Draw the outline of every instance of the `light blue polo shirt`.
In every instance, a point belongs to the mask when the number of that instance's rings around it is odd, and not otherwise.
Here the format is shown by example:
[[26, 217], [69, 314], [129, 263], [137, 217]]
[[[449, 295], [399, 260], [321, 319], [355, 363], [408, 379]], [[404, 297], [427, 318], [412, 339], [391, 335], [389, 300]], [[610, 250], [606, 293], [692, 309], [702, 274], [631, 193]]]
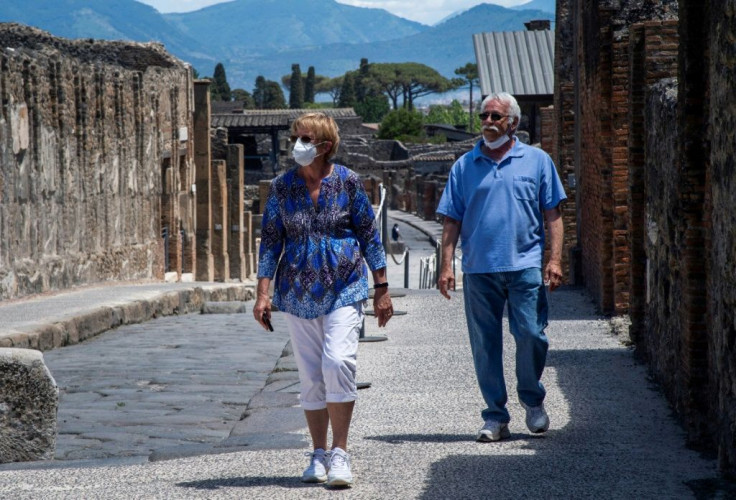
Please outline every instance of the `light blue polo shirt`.
[[530, 268], [541, 268], [544, 249], [544, 210], [552, 209], [567, 198], [555, 167], [549, 155], [542, 150], [525, 144], [517, 138], [515, 144], [499, 164], [481, 152], [482, 140], [477, 143], [473, 150], [460, 157], [453, 166], [436, 212], [461, 222], [462, 269], [464, 273], [487, 273], [515, 271]]

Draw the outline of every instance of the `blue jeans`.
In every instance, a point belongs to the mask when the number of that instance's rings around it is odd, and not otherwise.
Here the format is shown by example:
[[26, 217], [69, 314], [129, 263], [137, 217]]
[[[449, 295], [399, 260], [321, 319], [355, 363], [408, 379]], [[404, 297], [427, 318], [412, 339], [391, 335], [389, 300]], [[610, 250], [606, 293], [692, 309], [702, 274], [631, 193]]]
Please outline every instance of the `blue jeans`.
[[510, 330], [516, 342], [516, 374], [519, 399], [528, 406], [538, 406], [543, 402], [546, 392], [540, 380], [545, 365], [548, 342], [543, 330], [547, 326], [548, 304], [541, 271], [538, 267], [519, 271], [476, 274], [463, 274], [463, 293], [471, 347], [477, 377], [482, 395], [488, 407], [481, 414], [484, 420], [495, 420], [502, 423], [508, 423], [510, 419], [506, 406], [507, 396], [503, 366], [503, 340], [502, 323], [504, 307], [507, 302]]

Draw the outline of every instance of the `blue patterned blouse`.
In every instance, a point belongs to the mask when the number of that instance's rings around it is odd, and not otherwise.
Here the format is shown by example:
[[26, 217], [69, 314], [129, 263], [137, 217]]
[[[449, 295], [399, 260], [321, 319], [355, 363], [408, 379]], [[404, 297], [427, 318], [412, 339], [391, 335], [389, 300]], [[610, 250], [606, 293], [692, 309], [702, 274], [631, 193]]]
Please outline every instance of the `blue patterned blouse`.
[[385, 255], [378, 232], [372, 207], [359, 176], [344, 166], [335, 164], [332, 173], [322, 181], [317, 206], [312, 203], [305, 181], [297, 174], [298, 168], [291, 169], [273, 180], [263, 215], [259, 260], [258, 277], [272, 279], [275, 273], [273, 304], [280, 310], [304, 319], [314, 319], [344, 306], [368, 299], [368, 282], [365, 261], [373, 271], [386, 267]]

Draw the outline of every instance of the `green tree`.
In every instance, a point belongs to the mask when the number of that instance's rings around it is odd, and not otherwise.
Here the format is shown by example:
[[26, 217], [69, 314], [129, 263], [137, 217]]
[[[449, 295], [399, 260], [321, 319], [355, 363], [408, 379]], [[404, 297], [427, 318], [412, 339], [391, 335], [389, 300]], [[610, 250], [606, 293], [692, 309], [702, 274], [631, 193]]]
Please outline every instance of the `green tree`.
[[473, 111], [473, 87], [479, 83], [479, 78], [477, 64], [473, 63], [467, 63], [465, 66], [455, 69], [455, 74], [463, 76], [464, 80], [463, 84], [467, 83], [469, 87], [469, 105], [468, 114], [469, 118], [468, 125], [468, 129], [471, 133], [474, 129], [474, 120], [475, 114]]
[[340, 91], [342, 87], [343, 77], [338, 77], [332, 78], [322, 77], [318, 77], [315, 86], [315, 91], [318, 93], [326, 93], [332, 98], [333, 106], [337, 107], [339, 102]]
[[374, 88], [378, 91], [386, 95], [391, 101], [393, 110], [398, 109], [398, 99], [402, 92], [402, 86], [399, 74], [399, 65], [395, 63], [374, 63], [369, 66], [368, 73], [363, 82], [368, 85]]
[[410, 62], [411, 63], [374, 63], [369, 65], [365, 82], [370, 86], [381, 91], [392, 101], [393, 109], [398, 109], [398, 99], [402, 97], [402, 106], [410, 110], [414, 110], [414, 101], [419, 97], [435, 93], [444, 93], [457, 87], [458, 82], [450, 80], [444, 77], [435, 70], [423, 64]]
[[292, 109], [300, 109], [304, 107], [304, 84], [299, 64], [292, 64], [292, 70], [289, 89], [289, 107]]
[[369, 87], [369, 75], [370, 65], [368, 62], [367, 58], [361, 58], [360, 65], [356, 75], [355, 89], [357, 102], [362, 102], [367, 97], [373, 93]]
[[250, 93], [243, 89], [238, 88], [232, 90], [232, 96], [233, 100], [238, 101], [242, 101], [244, 109], [255, 109], [255, 102], [253, 97]]
[[277, 82], [273, 81], [267, 80], [265, 86], [264, 109], [286, 109], [287, 105], [282, 88]]
[[339, 107], [354, 107], [356, 103], [355, 90], [355, 79], [352, 72], [349, 72], [344, 75], [340, 92], [338, 104]]
[[364, 123], [376, 123], [380, 122], [390, 110], [390, 105], [388, 99], [385, 95], [378, 93], [380, 94], [365, 96], [362, 101], [357, 102], [354, 107], [355, 113], [362, 117]]
[[454, 126], [467, 126], [470, 121], [473, 125], [481, 123], [477, 116], [471, 116], [469, 121], [468, 113], [463, 108], [461, 103], [455, 99], [448, 106], [440, 105], [431, 105], [425, 119], [425, 123], [446, 124]]
[[265, 77], [259, 75], [255, 81], [255, 87], [253, 92], [253, 96], [254, 102], [256, 109], [264, 109], [266, 100], [266, 89], [267, 85]]
[[400, 108], [389, 112], [382, 121], [377, 135], [379, 139], [386, 139], [407, 140], [415, 142], [422, 140], [425, 136], [423, 125], [423, 118], [421, 113], [404, 108]]
[[214, 74], [210, 88], [211, 98], [215, 101], [230, 101], [232, 97], [230, 87], [228, 83], [224, 66], [222, 63], [218, 63], [215, 67]]
[[315, 99], [315, 91], [316, 79], [315, 70], [313, 66], [309, 66], [307, 76], [304, 82], [304, 102], [314, 103]]

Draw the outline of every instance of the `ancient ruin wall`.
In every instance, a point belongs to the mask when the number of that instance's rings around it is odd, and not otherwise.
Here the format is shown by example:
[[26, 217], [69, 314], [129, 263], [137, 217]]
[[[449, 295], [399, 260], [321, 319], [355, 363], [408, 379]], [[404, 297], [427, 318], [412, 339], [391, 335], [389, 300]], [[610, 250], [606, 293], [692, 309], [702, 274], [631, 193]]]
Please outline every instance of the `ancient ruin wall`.
[[162, 165], [166, 164], [178, 174], [171, 178], [179, 181], [179, 143], [185, 145], [190, 112], [191, 69], [167, 54], [160, 45], [59, 39], [39, 30], [12, 24], [0, 24], [0, 259], [0, 299], [106, 280], [163, 277], [162, 214]]
[[713, 17], [711, 33], [710, 90], [710, 117], [712, 205], [712, 259], [709, 273], [712, 278], [709, 283], [709, 310], [711, 341], [709, 348], [710, 379], [713, 386], [711, 407], [712, 421], [717, 433], [720, 467], [724, 470], [736, 472], [736, 322], [734, 318], [736, 307], [736, 100], [733, 89], [736, 85], [736, 46], [733, 42], [733, 35], [736, 31], [736, 1], [719, 0], [711, 3]]
[[611, 126], [611, 9], [591, 0], [584, 0], [576, 17], [578, 54], [579, 133], [576, 144], [578, 164], [579, 211], [585, 214], [579, 226], [582, 255], [582, 270], [586, 285], [597, 301], [600, 308], [606, 312], [613, 312], [613, 257], [611, 241], [613, 233], [613, 215], [611, 153], [613, 134]]
[[[645, 123], [647, 127], [645, 182], [647, 188], [646, 211], [646, 234], [647, 328], [637, 347], [649, 360], [651, 369], [680, 414], [686, 410], [682, 390], [687, 387], [681, 382], [683, 350], [680, 338], [683, 327], [680, 309], [683, 297], [682, 261], [683, 237], [679, 209], [679, 191], [682, 167], [679, 156], [679, 129], [677, 121], [677, 81], [669, 80], [657, 84], [650, 90], [645, 107]], [[667, 122], [667, 127], [653, 126]]]
[[630, 267], [628, 186], [629, 182], [628, 173], [629, 163], [627, 142], [629, 127], [629, 30], [634, 23], [645, 21], [671, 19], [677, 15], [677, 3], [671, 0], [652, 2], [633, 0], [623, 2], [580, 0], [570, 18], [574, 28], [575, 82], [577, 87], [575, 160], [578, 185], [578, 213], [584, 213], [586, 217], [580, 217], [579, 232], [583, 276], [587, 287], [595, 297], [602, 311], [609, 313], [624, 314], [628, 311], [631, 280]]

